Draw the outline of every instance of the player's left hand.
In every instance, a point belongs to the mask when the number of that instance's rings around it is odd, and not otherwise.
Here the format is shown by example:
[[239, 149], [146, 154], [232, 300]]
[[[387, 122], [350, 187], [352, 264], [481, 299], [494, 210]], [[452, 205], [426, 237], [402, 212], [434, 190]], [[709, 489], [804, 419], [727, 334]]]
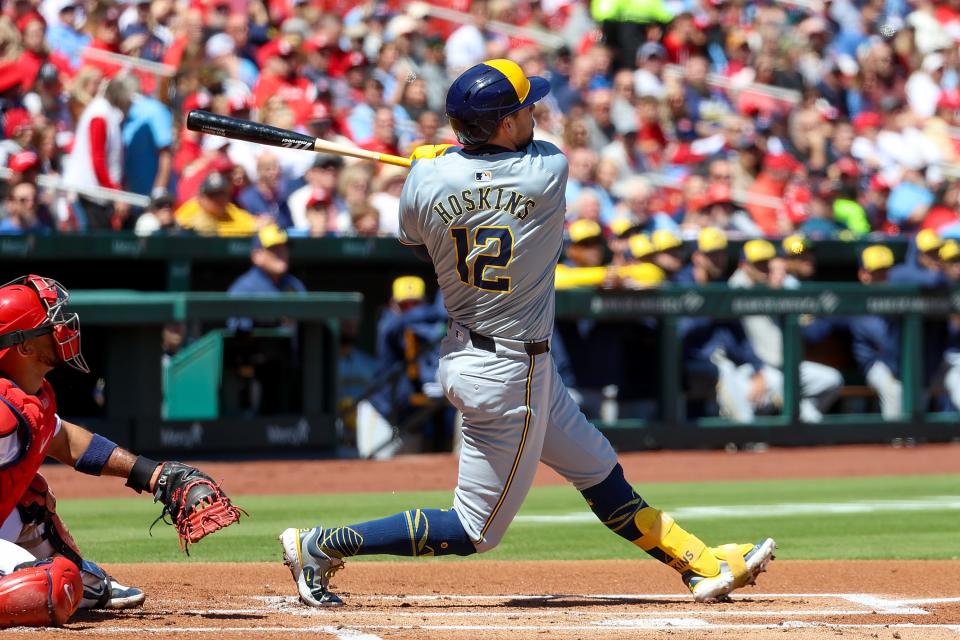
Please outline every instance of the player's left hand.
[[415, 148], [409, 157], [411, 161], [431, 159], [444, 155], [449, 149], [455, 146], [453, 144], [446, 144], [428, 145], [421, 145]]
[[204, 537], [238, 521], [241, 514], [246, 512], [234, 505], [218, 484], [205, 474], [192, 466], [177, 462], [163, 462], [160, 467], [159, 474], [154, 490], [154, 501], [162, 503], [164, 508], [159, 519], [169, 514], [172, 524], [176, 529], [180, 539], [181, 548], [188, 552], [189, 544], [198, 542]]

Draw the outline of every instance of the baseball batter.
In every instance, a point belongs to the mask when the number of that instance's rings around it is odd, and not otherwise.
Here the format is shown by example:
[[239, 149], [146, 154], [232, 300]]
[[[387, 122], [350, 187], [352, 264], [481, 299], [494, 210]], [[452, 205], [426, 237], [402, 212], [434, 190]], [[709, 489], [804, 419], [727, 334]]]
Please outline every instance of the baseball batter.
[[415, 150], [415, 161], [401, 194], [399, 240], [433, 261], [450, 319], [448, 334], [442, 345], [439, 378], [447, 398], [464, 414], [458, 483], [451, 510], [415, 509], [370, 522], [330, 528], [288, 529], [279, 535], [284, 557], [296, 582], [301, 601], [310, 606], [334, 605], [343, 602], [329, 590], [329, 579], [348, 556], [378, 554], [410, 556], [465, 555], [491, 550], [499, 543], [528, 493], [540, 460], [571, 481], [603, 524], [678, 572], [697, 601], [715, 600], [755, 580], [773, 557], [775, 541], [709, 547], [640, 497], [626, 480], [611, 444], [584, 416], [561, 383], [548, 344], [554, 321], [554, 273], [562, 247], [568, 161], [554, 145], [533, 139], [533, 105], [550, 91], [546, 79], [526, 76], [515, 63], [498, 58], [470, 68], [454, 81], [446, 97], [446, 112], [463, 148], [431, 147]]

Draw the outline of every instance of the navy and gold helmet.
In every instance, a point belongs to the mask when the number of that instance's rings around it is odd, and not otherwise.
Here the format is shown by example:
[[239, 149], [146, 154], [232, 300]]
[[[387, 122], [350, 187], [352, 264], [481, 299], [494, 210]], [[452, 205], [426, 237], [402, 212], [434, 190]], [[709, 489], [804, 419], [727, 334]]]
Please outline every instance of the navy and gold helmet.
[[485, 143], [494, 133], [499, 122], [505, 117], [531, 105], [546, 96], [550, 89], [548, 81], [540, 77], [526, 77], [519, 65], [507, 59], [492, 59], [474, 66], [462, 73], [453, 83], [448, 91], [446, 99], [446, 113], [459, 142], [464, 145], [479, 145]]

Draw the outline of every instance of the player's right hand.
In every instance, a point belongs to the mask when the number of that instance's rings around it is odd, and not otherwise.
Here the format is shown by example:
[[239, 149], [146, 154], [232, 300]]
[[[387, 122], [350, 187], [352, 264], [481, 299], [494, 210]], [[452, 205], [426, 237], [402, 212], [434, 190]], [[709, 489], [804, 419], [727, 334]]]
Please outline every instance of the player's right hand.
[[451, 144], [439, 144], [437, 145], [421, 145], [415, 148], [409, 157], [411, 161], [430, 159], [438, 157], [445, 154], [447, 150], [455, 146]]

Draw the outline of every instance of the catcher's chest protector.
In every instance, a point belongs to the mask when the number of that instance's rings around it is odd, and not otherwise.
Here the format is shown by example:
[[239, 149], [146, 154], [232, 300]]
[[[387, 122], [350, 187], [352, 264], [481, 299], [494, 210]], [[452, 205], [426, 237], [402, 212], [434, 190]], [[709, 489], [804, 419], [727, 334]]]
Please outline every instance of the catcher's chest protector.
[[18, 448], [16, 458], [0, 467], [0, 523], [5, 521], [36, 474], [46, 455], [56, 430], [56, 399], [52, 388], [47, 381], [43, 382], [40, 392], [35, 396], [27, 394], [9, 380], [0, 377], [0, 438], [17, 438]]

